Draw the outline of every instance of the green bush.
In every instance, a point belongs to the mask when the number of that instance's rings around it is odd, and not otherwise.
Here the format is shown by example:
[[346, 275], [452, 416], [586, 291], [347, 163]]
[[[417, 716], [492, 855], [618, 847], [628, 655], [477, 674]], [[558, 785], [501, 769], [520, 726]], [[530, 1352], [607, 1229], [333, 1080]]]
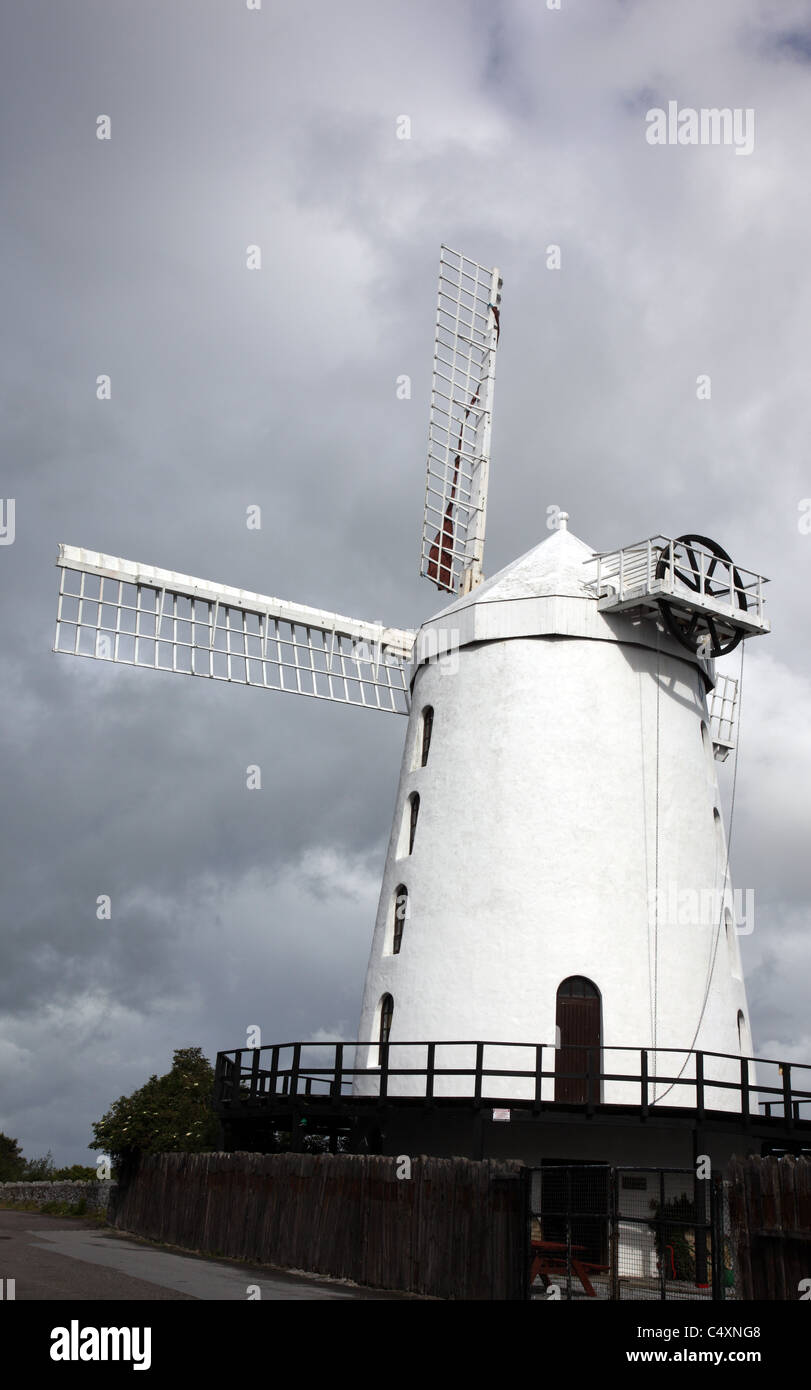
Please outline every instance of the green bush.
[[94, 1140], [88, 1147], [102, 1150], [125, 1166], [137, 1153], [210, 1152], [216, 1148], [219, 1136], [219, 1122], [211, 1106], [214, 1078], [213, 1069], [198, 1047], [175, 1050], [171, 1070], [161, 1077], [154, 1075], [138, 1090], [129, 1097], [120, 1097], [100, 1121], [93, 1124]]
[[686, 1224], [694, 1215], [693, 1202], [685, 1193], [679, 1197], [667, 1200], [663, 1203], [653, 1200], [650, 1205], [655, 1214], [655, 1220], [650, 1223], [653, 1228], [657, 1256], [664, 1265], [666, 1278], [692, 1282], [695, 1276], [694, 1230]]

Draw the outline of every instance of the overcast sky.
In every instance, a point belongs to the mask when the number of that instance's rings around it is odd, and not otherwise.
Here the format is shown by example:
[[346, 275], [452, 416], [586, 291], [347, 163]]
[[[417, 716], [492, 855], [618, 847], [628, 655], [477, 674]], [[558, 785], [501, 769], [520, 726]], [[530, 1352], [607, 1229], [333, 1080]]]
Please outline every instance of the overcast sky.
[[[52, 654], [59, 540], [365, 618], [413, 628], [445, 601], [417, 576], [438, 254], [442, 242], [502, 271], [504, 282], [485, 570], [490, 575], [546, 536], [546, 507], [566, 507], [574, 533], [597, 549], [688, 530], [713, 536], [743, 565], [768, 575], [772, 635], [747, 643], [732, 862], [735, 887], [755, 890], [756, 931], [742, 940], [756, 1052], [810, 1061], [811, 667], [808, 620], [811, 537], [800, 525], [811, 484], [809, 429], [811, 6], [806, 0], [563, 0], [558, 12], [538, 0], [301, 0], [249, 10], [244, 0], [30, 0], [5, 10], [0, 48], [0, 151], [2, 155], [3, 451], [0, 494], [16, 501], [16, 539], [0, 549], [2, 685], [0, 1124], [32, 1156], [51, 1148], [58, 1163], [89, 1160], [90, 1125], [117, 1098], [168, 1067], [175, 1047], [234, 1048], [257, 1023], [265, 1041], [354, 1036], [405, 730], [399, 717]], [[754, 148], [649, 145], [645, 112], [668, 104], [753, 110]], [[246, 791], [247, 765], [262, 767], [262, 792]], [[112, 921], [95, 918], [100, 893], [112, 896]], [[262, 271], [246, 269], [247, 246], [261, 246]], [[111, 400], [96, 400], [98, 375], [111, 376]], [[262, 530], [246, 528], [246, 507], [259, 504]], [[561, 269], [547, 270], [548, 245], [561, 246]], [[98, 116], [111, 117], [111, 140], [96, 139]], [[700, 374], [711, 376], [711, 400], [696, 398]], [[398, 400], [395, 381], [411, 376], [411, 400]], [[410, 117], [411, 139], [396, 138], [400, 116]]]

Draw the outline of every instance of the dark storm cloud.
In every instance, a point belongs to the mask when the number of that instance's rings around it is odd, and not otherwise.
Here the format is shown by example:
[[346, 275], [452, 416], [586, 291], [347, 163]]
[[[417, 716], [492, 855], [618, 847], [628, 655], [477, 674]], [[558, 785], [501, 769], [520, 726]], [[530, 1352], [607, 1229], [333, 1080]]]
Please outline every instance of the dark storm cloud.
[[[2, 236], [4, 460], [1, 494], [17, 498], [17, 540], [0, 550], [5, 715], [0, 730], [4, 791], [1, 1129], [64, 1161], [82, 1158], [91, 1120], [186, 1045], [236, 1046], [255, 1022], [269, 1039], [354, 1034], [405, 724], [397, 718], [52, 655], [58, 540], [350, 614], [414, 627], [442, 601], [416, 578], [438, 246], [443, 241], [501, 269], [505, 279], [486, 564], [489, 574], [544, 537], [547, 506], [567, 506], [575, 533], [600, 548], [661, 531], [715, 534], [744, 564], [771, 574], [774, 634], [746, 658], [744, 721], [732, 851], [738, 884], [758, 890], [757, 931], [743, 941], [758, 1045], [811, 1050], [806, 1021], [809, 670], [805, 587], [811, 542], [798, 528], [798, 502], [808, 495], [808, 189], [804, 171], [810, 100], [801, 63], [778, 55], [803, 28], [803, 6], [586, 4], [549, 12], [541, 3], [271, 4], [251, 13], [239, 1], [57, 6], [35, 0], [7, 15], [0, 74], [0, 146], [6, 190]], [[646, 104], [754, 105], [758, 137], [750, 158], [722, 149], [652, 149], [644, 139]], [[698, 373], [713, 375], [712, 403], [695, 401]], [[245, 247], [262, 245], [262, 272], [245, 270]], [[245, 768], [262, 766], [262, 791], [246, 792]], [[112, 401], [95, 400], [98, 374], [112, 376]], [[262, 505], [262, 531], [245, 529], [248, 505]], [[545, 269], [548, 244], [562, 246], [561, 272]], [[112, 896], [112, 921], [96, 920], [96, 897]], [[112, 140], [94, 138], [99, 114], [112, 117]], [[393, 383], [410, 374], [412, 399], [398, 402]], [[398, 115], [410, 115], [412, 140], [394, 138]]]

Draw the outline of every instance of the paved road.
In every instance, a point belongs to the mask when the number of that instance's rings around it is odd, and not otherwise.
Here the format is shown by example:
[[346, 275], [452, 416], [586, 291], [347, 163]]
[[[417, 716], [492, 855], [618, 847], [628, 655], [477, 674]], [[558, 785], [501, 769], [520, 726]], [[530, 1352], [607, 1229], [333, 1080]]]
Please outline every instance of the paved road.
[[198, 1256], [177, 1254], [146, 1242], [123, 1237], [93, 1222], [0, 1209], [0, 1278], [14, 1279], [16, 1300], [99, 1300], [122, 1301], [187, 1300], [248, 1300], [248, 1286], [259, 1286], [262, 1300], [362, 1299], [387, 1300], [402, 1297], [311, 1277], [272, 1273], [265, 1269]]

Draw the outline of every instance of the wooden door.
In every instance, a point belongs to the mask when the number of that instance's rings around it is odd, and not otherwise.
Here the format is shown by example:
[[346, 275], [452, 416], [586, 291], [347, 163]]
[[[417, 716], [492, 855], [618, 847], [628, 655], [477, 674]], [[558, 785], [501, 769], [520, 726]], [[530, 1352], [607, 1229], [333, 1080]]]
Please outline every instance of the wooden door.
[[[561, 983], [557, 992], [556, 1023], [559, 1033], [560, 1045], [556, 1052], [555, 1100], [573, 1103], [598, 1102], [600, 1097], [598, 1076], [601, 1063], [601, 1002], [599, 993], [592, 982], [583, 977], [569, 977]], [[593, 1078], [591, 1096], [588, 1095], [589, 1058]]]

